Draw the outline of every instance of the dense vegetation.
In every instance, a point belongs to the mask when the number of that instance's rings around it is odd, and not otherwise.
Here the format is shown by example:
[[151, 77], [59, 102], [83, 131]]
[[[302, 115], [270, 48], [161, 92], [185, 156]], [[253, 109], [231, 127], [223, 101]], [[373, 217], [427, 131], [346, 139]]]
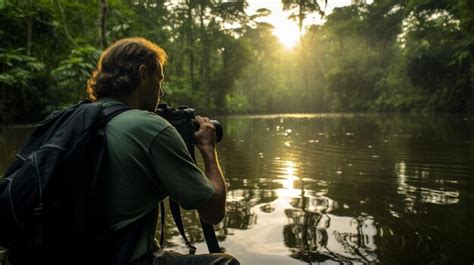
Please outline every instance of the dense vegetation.
[[272, 33], [273, 26], [258, 20], [269, 13], [263, 8], [250, 16], [246, 12], [247, 1], [216, 1], [206, 0], [184, 1], [138, 0], [0, 0], [0, 123], [36, 121], [51, 110], [71, 104], [85, 97], [85, 84], [102, 50], [116, 39], [132, 36], [142, 36], [156, 42], [169, 53], [169, 62], [165, 69], [167, 94], [163, 100], [173, 104], [186, 104], [208, 113], [247, 113], [357, 111], [416, 111], [473, 112], [474, 66], [474, 2], [470, 0], [375, 0], [371, 5], [359, 4], [335, 9], [331, 14], [324, 14], [325, 2], [282, 0], [283, 8], [293, 11], [292, 19], [301, 27], [308, 14], [318, 12], [325, 17], [326, 23], [309, 27], [294, 50], [286, 50]]

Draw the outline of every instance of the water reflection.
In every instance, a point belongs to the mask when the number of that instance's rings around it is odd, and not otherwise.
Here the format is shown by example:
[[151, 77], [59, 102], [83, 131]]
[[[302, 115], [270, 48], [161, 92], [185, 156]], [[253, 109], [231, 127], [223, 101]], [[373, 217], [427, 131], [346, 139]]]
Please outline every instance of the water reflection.
[[[474, 232], [470, 223], [474, 218], [473, 204], [474, 146], [474, 126], [470, 121], [452, 117], [382, 116], [372, 115], [325, 115], [232, 117], [223, 120], [229, 128], [222, 161], [227, 176], [234, 176], [230, 181], [230, 188], [237, 190], [274, 190], [278, 196], [273, 202], [257, 205], [250, 209], [257, 215], [256, 222], [247, 231], [236, 232], [235, 239], [250, 242], [236, 255], [249, 256], [247, 263], [252, 264], [252, 242], [258, 242], [267, 247], [259, 247], [260, 253], [291, 256], [293, 260], [276, 259], [283, 264], [298, 264], [324, 261], [328, 264], [352, 263], [413, 264], [439, 263], [444, 264], [460, 264], [474, 261], [474, 256], [470, 251], [474, 246], [469, 238], [474, 237]], [[279, 236], [263, 234], [269, 226], [276, 231], [275, 218], [282, 215], [286, 218], [280, 228], [283, 233], [284, 246], [289, 250], [288, 254], [276, 243]], [[232, 236], [225, 241], [235, 249], [240, 249]], [[263, 209], [272, 209], [268, 215]], [[266, 235], [266, 241], [257, 237]], [[278, 249], [280, 253], [271, 250]]]
[[256, 223], [256, 214], [250, 210], [251, 204], [238, 201], [232, 201], [227, 204], [226, 211], [226, 215], [224, 221], [224, 226], [227, 228], [244, 229], [248, 229], [252, 227], [252, 225]]
[[[377, 247], [375, 243], [375, 238], [377, 234], [377, 229], [373, 216], [361, 215], [354, 217], [337, 216], [329, 213], [339, 204], [328, 198], [320, 196], [304, 196], [300, 197], [292, 198], [290, 204], [293, 207], [283, 210], [288, 219], [288, 223], [283, 229], [284, 239], [285, 245], [292, 249], [291, 257], [310, 262], [334, 261], [335, 262], [369, 263], [378, 262], [375, 251]], [[300, 193], [304, 194], [303, 189]]]
[[280, 175], [277, 175], [277, 181], [282, 184], [282, 189], [278, 189], [278, 197], [288, 197], [296, 195], [300, 192], [294, 188], [294, 182], [298, 179], [296, 176], [297, 170], [296, 163], [292, 161], [286, 160], [281, 160], [280, 158], [276, 158], [274, 164], [276, 169], [280, 169]]
[[[474, 227], [472, 223], [474, 217], [474, 119], [453, 116], [369, 115], [284, 115], [219, 117], [225, 128], [224, 140], [218, 145], [221, 164], [228, 183], [227, 217], [215, 229], [222, 246], [240, 259], [243, 264], [268, 264], [277, 265], [322, 263], [327, 264], [472, 264], [474, 260]], [[5, 167], [7, 158], [19, 147], [21, 131], [10, 129], [0, 131], [0, 167]], [[200, 253], [207, 252], [196, 212], [183, 211], [183, 219], [189, 237]], [[187, 252], [171, 217], [166, 218], [166, 241], [168, 249]]]
[[[398, 189], [398, 193], [404, 195], [407, 202], [407, 210], [413, 210], [413, 206], [415, 202], [439, 204], [443, 205], [450, 204], [455, 204], [459, 202], [459, 191], [451, 188], [446, 184], [458, 184], [455, 180], [448, 183], [443, 179], [436, 178], [435, 176], [431, 176], [431, 171], [426, 169], [428, 167], [420, 168], [415, 166], [411, 170], [411, 175], [407, 175], [409, 174], [406, 163], [402, 161], [402, 162], [396, 164], [395, 167], [399, 185]], [[438, 186], [438, 188], [428, 187], [428, 185], [433, 185]], [[409, 183], [413, 182], [413, 184]]]
[[285, 213], [289, 219], [289, 224], [285, 226], [283, 231], [285, 239], [285, 244], [292, 249], [292, 257], [303, 260], [307, 262], [326, 261], [330, 260], [339, 263], [374, 263], [379, 262], [375, 253], [376, 247], [374, 239], [377, 233], [377, 229], [372, 218], [361, 216], [359, 218], [341, 217], [324, 213], [310, 212], [304, 213], [290, 209], [286, 209]]

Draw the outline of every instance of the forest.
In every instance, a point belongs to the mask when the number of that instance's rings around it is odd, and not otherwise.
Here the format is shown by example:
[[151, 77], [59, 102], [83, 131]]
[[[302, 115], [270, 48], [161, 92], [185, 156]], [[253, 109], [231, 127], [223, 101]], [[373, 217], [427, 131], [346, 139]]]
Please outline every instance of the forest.
[[[299, 25], [300, 42], [292, 49], [285, 48], [272, 33], [276, 26], [260, 20], [271, 13], [263, 7], [252, 14], [247, 13], [248, 1], [189, 0], [185, 1], [145, 0], [0, 0], [0, 124], [36, 122], [53, 110], [65, 107], [85, 98], [86, 83], [102, 51], [114, 41], [125, 37], [140, 36], [158, 43], [168, 54], [164, 85], [166, 96], [161, 100], [173, 105], [188, 105], [205, 114], [239, 114], [333, 112], [435, 112], [472, 113], [474, 109], [474, 0], [375, 0], [370, 4], [361, 3], [335, 8], [330, 14], [325, 7], [330, 0], [281, 0], [283, 9], [291, 12], [290, 22]], [[325, 23], [303, 26], [309, 15], [317, 13]]]

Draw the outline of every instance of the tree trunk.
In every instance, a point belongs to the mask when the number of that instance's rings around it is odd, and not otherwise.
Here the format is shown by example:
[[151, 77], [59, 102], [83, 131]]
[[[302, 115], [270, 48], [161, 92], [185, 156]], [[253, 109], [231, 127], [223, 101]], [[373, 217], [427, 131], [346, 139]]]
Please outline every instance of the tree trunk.
[[100, 0], [100, 31], [101, 43], [102, 47], [104, 50], [106, 49], [108, 45], [107, 40], [107, 11], [108, 9], [107, 0]]
[[75, 44], [75, 42], [73, 38], [71, 36], [68, 29], [67, 24], [66, 18], [64, 12], [61, 2], [61, 0], [57, 0], [57, 4], [61, 15], [62, 20], [65, 33], [66, 36], [71, 42]]
[[305, 17], [304, 10], [303, 1], [300, 0], [298, 17], [299, 19], [298, 23], [300, 36], [301, 54], [301, 62], [303, 78], [303, 95], [305, 95], [306, 101], [305, 99], [304, 105], [305, 111], [307, 111], [312, 108], [311, 104], [312, 100], [312, 91], [308, 89], [308, 74], [306, 62], [306, 51], [305, 42], [303, 36], [303, 31], [302, 33], [304, 18]]
[[194, 74], [194, 62], [193, 43], [194, 39], [193, 32], [193, 23], [192, 8], [188, 3], [187, 10], [188, 29], [187, 40], [187, 50], [189, 58], [190, 70], [190, 76], [191, 86], [193, 91], [196, 90], [196, 84]]
[[185, 56], [183, 56], [182, 51], [185, 50], [186, 45], [183, 37], [185, 34], [185, 30], [182, 28], [175, 28], [173, 24], [172, 29], [174, 30], [171, 32], [177, 32], [179, 29], [179, 38], [178, 38], [173, 42], [174, 52], [173, 60], [175, 67], [175, 72], [177, 77], [182, 77], [185, 75], [184, 68], [184, 60]]
[[27, 20], [27, 45], [26, 43], [27, 51], [27, 55], [29, 56], [31, 55], [32, 39], [32, 33], [33, 19], [30, 15]]
[[209, 81], [209, 75], [208, 77], [209, 69], [208, 71], [210, 61], [209, 58], [209, 46], [206, 35], [204, 21], [204, 16], [205, 6], [201, 1], [200, 6], [200, 25], [201, 47], [201, 51], [200, 76], [200, 80], [201, 84], [205, 84], [206, 81]]

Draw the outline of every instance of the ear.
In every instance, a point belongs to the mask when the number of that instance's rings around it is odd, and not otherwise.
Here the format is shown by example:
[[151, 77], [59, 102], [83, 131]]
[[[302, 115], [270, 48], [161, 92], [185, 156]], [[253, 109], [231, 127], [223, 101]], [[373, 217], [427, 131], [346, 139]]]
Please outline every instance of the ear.
[[148, 70], [146, 66], [147, 65], [143, 65], [143, 64], [139, 66], [139, 74], [140, 80], [145, 80], [147, 78], [147, 74]]

